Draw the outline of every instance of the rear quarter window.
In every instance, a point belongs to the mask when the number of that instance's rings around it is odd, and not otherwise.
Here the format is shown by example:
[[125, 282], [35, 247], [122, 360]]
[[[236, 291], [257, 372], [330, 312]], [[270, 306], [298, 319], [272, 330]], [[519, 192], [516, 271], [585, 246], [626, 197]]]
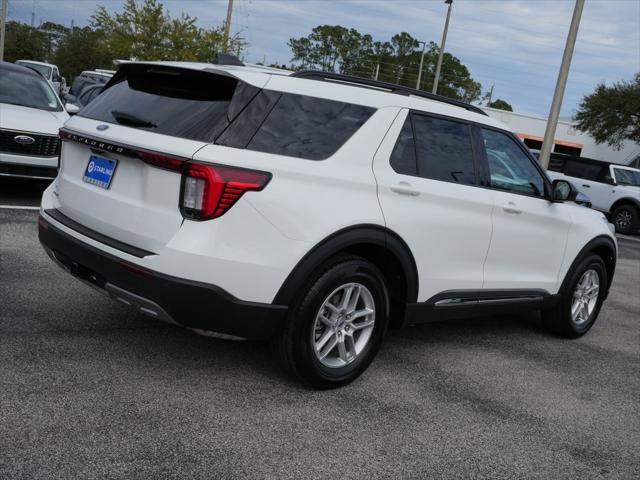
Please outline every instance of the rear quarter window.
[[302, 95], [283, 93], [268, 114], [246, 148], [251, 150], [314, 160], [323, 160], [334, 154], [370, 117], [375, 112], [374, 108]]

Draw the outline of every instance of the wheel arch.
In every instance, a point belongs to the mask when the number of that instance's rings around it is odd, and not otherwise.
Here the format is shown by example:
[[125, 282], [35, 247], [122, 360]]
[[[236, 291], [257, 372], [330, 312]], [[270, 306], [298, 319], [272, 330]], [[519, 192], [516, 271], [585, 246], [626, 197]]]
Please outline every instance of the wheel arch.
[[418, 274], [415, 260], [408, 246], [399, 235], [385, 227], [373, 224], [362, 224], [337, 231], [322, 240], [304, 255], [287, 277], [274, 299], [273, 304], [290, 305], [294, 299], [300, 285], [321, 266], [325, 260], [340, 253], [349, 253], [358, 255], [370, 261], [380, 269], [385, 277], [391, 300], [391, 325], [399, 325], [403, 322], [405, 305], [416, 301], [418, 293]]
[[559, 292], [564, 292], [572, 272], [574, 271], [578, 264], [591, 254], [595, 254], [601, 257], [604, 261], [607, 273], [607, 296], [614, 276], [617, 256], [617, 248], [614, 240], [610, 237], [605, 235], [601, 235], [589, 241], [580, 251], [573, 261], [565, 276]]
[[640, 210], [640, 200], [636, 199], [632, 197], [622, 197], [614, 202], [611, 207], [610, 210], [610, 214], [612, 214], [615, 209], [623, 205], [630, 205], [634, 206], [637, 210]]

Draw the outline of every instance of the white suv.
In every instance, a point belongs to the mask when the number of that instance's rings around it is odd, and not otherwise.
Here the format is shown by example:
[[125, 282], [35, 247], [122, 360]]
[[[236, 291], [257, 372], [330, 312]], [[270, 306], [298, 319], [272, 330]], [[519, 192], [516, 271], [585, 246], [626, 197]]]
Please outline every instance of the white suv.
[[39, 233], [42, 244], [53, 259], [78, 278], [143, 313], [208, 334], [271, 341], [280, 360], [294, 375], [318, 389], [346, 384], [364, 371], [377, 353], [388, 327], [471, 316], [543, 309], [546, 323], [567, 337], [581, 336], [593, 325], [614, 275], [617, 245], [604, 215], [573, 203], [576, 192], [566, 180], [551, 183], [523, 144], [503, 125], [469, 105], [394, 85], [321, 72], [282, 73], [243, 66], [182, 63], [132, 63], [123, 65], [99, 97], [67, 122], [60, 134], [63, 140], [60, 174], [43, 196]]
[[624, 234], [636, 234], [640, 228], [640, 169], [585, 158], [564, 156], [559, 154], [552, 154], [549, 170], [549, 177], [567, 180], [574, 182], [578, 190], [589, 198], [594, 208], [608, 215], [614, 225], [617, 232]]

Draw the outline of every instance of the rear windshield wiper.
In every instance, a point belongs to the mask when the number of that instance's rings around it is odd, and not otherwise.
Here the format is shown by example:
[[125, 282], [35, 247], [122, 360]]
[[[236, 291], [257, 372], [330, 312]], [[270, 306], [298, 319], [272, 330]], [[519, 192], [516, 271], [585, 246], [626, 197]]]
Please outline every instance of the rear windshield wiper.
[[120, 124], [138, 127], [154, 128], [158, 126], [157, 125], [149, 121], [129, 113], [113, 110], [111, 113], [118, 123]]

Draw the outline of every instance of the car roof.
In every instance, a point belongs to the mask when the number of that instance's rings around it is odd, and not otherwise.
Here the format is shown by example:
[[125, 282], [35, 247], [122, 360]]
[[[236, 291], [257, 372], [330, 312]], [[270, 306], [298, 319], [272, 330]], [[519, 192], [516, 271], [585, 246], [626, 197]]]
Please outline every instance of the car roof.
[[17, 62], [22, 62], [35, 64], [44, 66], [53, 67], [51, 68], [56, 67], [56, 65], [44, 62], [36, 61], [32, 60], [27, 60], [21, 59], [16, 61]]
[[0, 64], [0, 69], [8, 71], [11, 71], [24, 74], [29, 75], [35, 76], [39, 78], [43, 78], [39, 73], [32, 69], [28, 67], [23, 66], [8, 62], [1, 61]]
[[435, 100], [412, 95], [402, 95], [380, 89], [368, 88], [352, 83], [332, 82], [294, 76], [292, 71], [272, 68], [256, 65], [226, 65], [198, 62], [184, 62], [162, 61], [151, 62], [141, 61], [118, 61], [119, 66], [131, 64], [166, 66], [167, 67], [204, 71], [231, 76], [257, 87], [314, 97], [325, 98], [355, 104], [377, 108], [392, 107], [398, 107], [416, 110], [460, 119], [498, 128], [507, 131], [512, 131], [508, 126], [493, 118], [464, 108]]
[[105, 71], [93, 70], [86, 70], [88, 71], [83, 71], [79, 74], [82, 75], [91, 75], [108, 77], [112, 77], [115, 73], [109, 73]]

